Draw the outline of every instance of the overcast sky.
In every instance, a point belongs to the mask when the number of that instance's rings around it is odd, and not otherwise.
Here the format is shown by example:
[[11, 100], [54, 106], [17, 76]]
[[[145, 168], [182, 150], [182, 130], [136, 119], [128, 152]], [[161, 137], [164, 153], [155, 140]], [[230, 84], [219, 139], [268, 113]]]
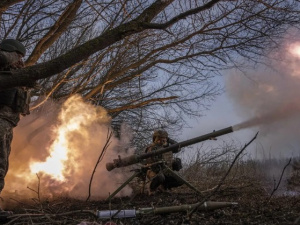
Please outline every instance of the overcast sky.
[[300, 41], [294, 41], [284, 40], [282, 46], [279, 50], [270, 53], [272, 58], [268, 63], [272, 65], [272, 70], [261, 66], [251, 70], [248, 70], [246, 75], [236, 71], [232, 71], [217, 80], [225, 86], [226, 91], [213, 102], [210, 110], [206, 112], [206, 115], [197, 121], [189, 121], [193, 128], [183, 132], [182, 139], [190, 138], [224, 128], [230, 126], [234, 126], [238, 124], [243, 128], [230, 134], [220, 137], [218, 141], [227, 140], [234, 140], [238, 143], [245, 144], [259, 131], [258, 137], [248, 150], [252, 156], [258, 158], [273, 157], [280, 158], [300, 156], [300, 104], [299, 100], [300, 92]]
[[[211, 103], [211, 108], [205, 112], [205, 115], [197, 120], [190, 120], [189, 123], [192, 128], [188, 128], [183, 131], [180, 141], [181, 141], [212, 132], [214, 130], [218, 130], [241, 123], [246, 119], [242, 117], [237, 113], [236, 106], [226, 91], [224, 93], [216, 98], [216, 101]], [[216, 141], [205, 141], [205, 149], [210, 146], [212, 147], [221, 145], [223, 141], [234, 141], [239, 145], [243, 145], [251, 140], [254, 136], [258, 130], [258, 128], [253, 128], [249, 129], [245, 129], [241, 130], [218, 137]], [[254, 155], [256, 152], [256, 142], [249, 148]], [[225, 77], [218, 77], [217, 80], [219, 82], [223, 85], [225, 85]], [[199, 147], [201, 145], [195, 145], [195, 148]]]

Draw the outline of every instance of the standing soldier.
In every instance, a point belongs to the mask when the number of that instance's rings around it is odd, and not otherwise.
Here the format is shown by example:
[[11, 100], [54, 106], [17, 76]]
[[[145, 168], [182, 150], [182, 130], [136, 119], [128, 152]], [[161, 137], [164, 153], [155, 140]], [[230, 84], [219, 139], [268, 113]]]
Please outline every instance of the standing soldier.
[[[183, 183], [180, 181], [175, 179], [172, 175], [165, 172], [164, 169], [166, 166], [174, 170], [179, 171], [182, 167], [180, 158], [173, 159], [173, 152], [167, 152], [163, 154], [149, 160], [150, 169], [147, 172], [147, 177], [150, 181], [150, 186], [149, 184], [148, 191], [149, 195], [151, 195], [157, 190], [165, 191], [166, 190], [170, 190], [171, 188], [181, 186]], [[145, 152], [151, 152], [159, 149], [167, 147], [171, 144], [175, 144], [176, 142], [170, 139], [167, 132], [163, 130], [156, 130], [153, 135], [153, 143], [147, 147]]]
[[[4, 179], [7, 173], [9, 164], [9, 157], [11, 148], [11, 144], [13, 136], [13, 128], [16, 127], [20, 119], [20, 115], [24, 115], [24, 116], [29, 114], [29, 103], [30, 99], [29, 92], [26, 87], [17, 87], [13, 88], [7, 89], [0, 91], [0, 193], [4, 187]], [[0, 76], [11, 76], [10, 70], [14, 70], [19, 69], [24, 67], [23, 58], [26, 54], [26, 50], [23, 44], [16, 40], [12, 39], [5, 39], [0, 44]], [[0, 208], [0, 216], [7, 216], [12, 214], [12, 212], [6, 211]]]

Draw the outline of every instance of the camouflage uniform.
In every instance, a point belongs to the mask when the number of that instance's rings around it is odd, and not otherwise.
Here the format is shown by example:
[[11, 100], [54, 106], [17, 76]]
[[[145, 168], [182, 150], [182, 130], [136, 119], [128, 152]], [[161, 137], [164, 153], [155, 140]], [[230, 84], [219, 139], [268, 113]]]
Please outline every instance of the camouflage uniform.
[[[9, 157], [11, 149], [11, 144], [13, 136], [13, 129], [18, 123], [20, 119], [20, 115], [29, 115], [29, 103], [30, 99], [29, 92], [26, 88], [22, 87], [18, 87], [14, 88], [6, 89], [0, 91], [0, 193], [4, 187], [4, 179], [7, 173], [9, 164]], [[0, 70], [2, 76], [10, 76], [10, 71], [15, 69], [22, 68], [24, 65], [22, 59], [25, 53], [24, 51], [18, 52], [14, 47], [9, 45], [13, 49], [4, 50], [1, 45], [4, 41], [0, 45]], [[14, 39], [12, 42], [14, 43]]]
[[[10, 146], [12, 139], [13, 135], [12, 128], [12, 124], [8, 121], [0, 117], [0, 189], [1, 191], [4, 187], [4, 178], [7, 172], [9, 163], [8, 159], [10, 152], [11, 149]], [[1, 109], [0, 111], [1, 113]]]
[[[181, 186], [183, 183], [174, 178], [172, 175], [164, 171], [164, 167], [166, 166], [172, 169], [174, 160], [173, 159], [173, 153], [171, 152], [167, 152], [163, 154], [149, 159], [148, 160], [148, 165], [149, 165], [153, 164], [147, 172], [147, 177], [150, 181], [147, 188], [149, 194], [153, 193], [154, 191], [159, 190], [164, 191], [172, 188], [175, 187]], [[163, 137], [167, 138], [167, 143], [157, 143], [155, 142], [155, 138], [153, 138], [153, 143], [149, 146], [147, 147], [145, 152], [151, 152], [168, 146], [170, 142], [166, 132], [162, 133]], [[154, 162], [164, 161], [164, 164], [157, 164]], [[171, 144], [174, 144], [174, 140], [173, 143]]]

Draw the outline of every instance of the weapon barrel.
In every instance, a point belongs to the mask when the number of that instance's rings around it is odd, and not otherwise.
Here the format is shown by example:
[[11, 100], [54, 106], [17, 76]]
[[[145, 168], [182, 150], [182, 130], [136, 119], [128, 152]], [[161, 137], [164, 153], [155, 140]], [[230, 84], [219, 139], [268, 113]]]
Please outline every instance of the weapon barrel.
[[120, 159], [115, 159], [113, 163], [108, 163], [107, 162], [106, 167], [109, 172], [115, 168], [123, 167], [135, 164], [140, 162], [144, 159], [150, 158], [154, 156], [160, 155], [170, 151], [176, 152], [176, 151], [180, 150], [180, 148], [195, 144], [200, 142], [214, 138], [220, 136], [233, 132], [233, 128], [231, 126], [226, 128], [216, 131], [200, 136], [181, 142], [177, 143], [165, 148], [139, 155], [133, 155]]
[[213, 138], [226, 134], [233, 132], [232, 126], [218, 131], [214, 131], [208, 134], [207, 134], [190, 139], [182, 142], [177, 143], [168, 147], [160, 149], [156, 151], [146, 153], [139, 156], [140, 159], [145, 159], [150, 158], [157, 155], [163, 154], [167, 152], [174, 151], [176, 151], [181, 148], [184, 147], [198, 143]]

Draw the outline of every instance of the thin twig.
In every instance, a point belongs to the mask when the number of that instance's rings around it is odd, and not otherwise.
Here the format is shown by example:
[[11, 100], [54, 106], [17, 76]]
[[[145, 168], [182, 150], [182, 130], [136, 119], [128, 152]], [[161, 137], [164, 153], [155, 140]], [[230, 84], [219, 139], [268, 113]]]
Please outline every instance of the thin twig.
[[6, 223], [5, 224], [5, 225], [14, 224], [14, 222], [21, 218], [23, 216], [18, 216], [8, 222]]
[[40, 178], [38, 174], [36, 172], [36, 175], [38, 179], [38, 191], [37, 189], [38, 199], [40, 203]]
[[40, 178], [36, 172], [36, 175], [38, 179], [38, 183], [37, 190], [35, 190], [27, 186], [27, 190], [28, 189], [32, 191], [37, 194], [39, 203], [40, 201]]
[[282, 180], [283, 175], [286, 169], [290, 164], [292, 159], [290, 158], [288, 162], [284, 167], [281, 173], [280, 178], [277, 184], [274, 188], [269, 198], [268, 198], [267, 202], [269, 202], [276, 191], [277, 191]]
[[110, 141], [113, 134], [113, 132], [108, 129], [107, 135], [106, 142], [100, 154], [95, 166], [93, 170], [89, 184], [89, 193], [87, 198], [86, 201], [88, 201], [91, 195], [91, 186], [94, 175], [96, 171], [96, 169], [98, 165], [103, 158], [105, 153], [111, 142]]

